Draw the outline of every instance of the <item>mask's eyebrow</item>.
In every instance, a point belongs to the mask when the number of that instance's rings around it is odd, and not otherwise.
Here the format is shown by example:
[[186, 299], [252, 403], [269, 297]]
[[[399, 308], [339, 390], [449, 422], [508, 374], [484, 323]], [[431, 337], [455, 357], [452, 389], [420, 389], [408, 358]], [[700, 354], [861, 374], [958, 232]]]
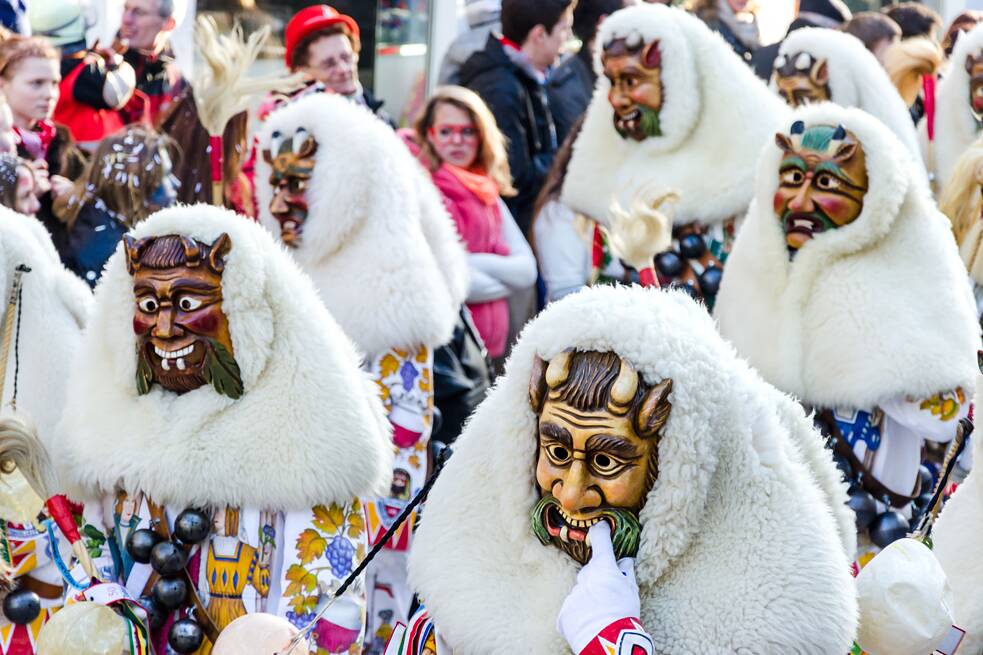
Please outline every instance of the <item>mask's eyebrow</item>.
[[556, 424], [547, 422], [540, 424], [540, 433], [549, 439], [557, 442], [561, 445], [566, 447], [572, 451], [573, 449], [573, 442], [572, 437], [568, 430]]
[[586, 442], [585, 449], [589, 452], [603, 452], [611, 454], [621, 459], [628, 460], [638, 459], [641, 455], [635, 445], [618, 436], [600, 434], [591, 436]]

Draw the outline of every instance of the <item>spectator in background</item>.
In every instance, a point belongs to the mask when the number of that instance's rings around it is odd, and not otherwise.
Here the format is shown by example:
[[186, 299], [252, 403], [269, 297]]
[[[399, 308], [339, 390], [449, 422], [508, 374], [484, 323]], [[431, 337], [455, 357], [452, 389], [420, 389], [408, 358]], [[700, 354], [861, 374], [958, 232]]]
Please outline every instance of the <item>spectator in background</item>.
[[37, 197], [33, 172], [27, 163], [19, 159], [16, 155], [4, 152], [0, 156], [0, 204], [28, 216], [35, 216], [40, 208], [40, 204]]
[[366, 107], [384, 121], [394, 126], [393, 122], [382, 108], [383, 102], [375, 99], [370, 92], [363, 88], [358, 76], [358, 64], [361, 47], [360, 32], [357, 22], [350, 16], [340, 13], [330, 6], [322, 4], [306, 7], [295, 14], [286, 26], [285, 32], [286, 64], [291, 71], [304, 73], [325, 90], [344, 96]]
[[573, 0], [502, 0], [502, 37], [490, 35], [483, 50], [475, 52], [460, 69], [461, 84], [477, 92], [489, 107], [507, 141], [508, 159], [516, 194], [505, 201], [523, 232], [527, 234], [532, 218], [534, 203], [554, 159], [558, 146], [555, 127], [546, 91], [547, 74], [557, 61], [561, 48], [571, 37]]
[[534, 250], [546, 289], [547, 301], [551, 303], [598, 281], [626, 280], [626, 271], [617, 257], [612, 255], [601, 230], [594, 220], [575, 212], [563, 203], [560, 198], [574, 144], [583, 124], [582, 118], [575, 123], [559, 151], [536, 205], [536, 213], [532, 228]]
[[51, 208], [53, 201], [52, 190], [56, 195], [71, 188], [70, 179], [74, 179], [81, 173], [85, 160], [66, 128], [53, 122], [52, 117], [59, 95], [59, 55], [44, 38], [13, 37], [0, 44], [0, 91], [6, 99], [12, 117], [18, 155], [30, 163], [34, 171], [41, 202], [38, 217], [50, 232], [56, 248], [64, 247], [66, 236], [64, 227], [53, 215]]
[[548, 88], [549, 99], [557, 131], [558, 142], [562, 143], [573, 125], [584, 113], [590, 101], [596, 80], [593, 64], [593, 55], [595, 36], [600, 25], [604, 18], [625, 6], [625, 0], [579, 0], [573, 14], [573, 32], [582, 44], [578, 53], [565, 58], [551, 75]]
[[937, 32], [942, 26], [942, 20], [939, 14], [930, 8], [918, 2], [904, 2], [886, 7], [881, 10], [898, 24], [902, 32], [902, 40], [914, 37], [923, 37], [937, 41]]
[[960, 35], [970, 30], [983, 20], [983, 11], [975, 10], [965, 10], [954, 18], [950, 24], [943, 39], [941, 45], [947, 60], [951, 55], [954, 47]]
[[142, 121], [154, 126], [162, 113], [177, 95], [183, 85], [183, 80], [169, 49], [169, 37], [176, 26], [174, 0], [126, 0], [124, 5], [121, 26], [118, 33], [119, 45], [125, 61], [134, 69], [136, 77], [136, 91], [132, 99], [121, 111], [123, 122], [128, 124]]
[[65, 266], [94, 288], [100, 276], [105, 263], [115, 250], [122, 235], [155, 211], [172, 205], [176, 202], [179, 183], [173, 175], [171, 153], [177, 151], [171, 139], [143, 126], [135, 125], [104, 139], [99, 145], [86, 167], [69, 192], [60, 195], [54, 204], [54, 212], [65, 228], [67, 238], [59, 253]]
[[465, 15], [468, 25], [468, 30], [456, 37], [449, 47], [442, 61], [439, 74], [439, 84], [444, 85], [459, 84], [459, 71], [464, 62], [473, 54], [483, 48], [491, 34], [501, 31], [501, 0], [465, 0]]
[[889, 47], [901, 39], [902, 32], [898, 24], [885, 13], [875, 12], [860, 12], [843, 25], [842, 30], [847, 33], [859, 39], [883, 66], [885, 61], [884, 56]]
[[81, 0], [47, 0], [29, 3], [28, 14], [34, 36], [44, 36], [60, 50], [60, 92], [53, 119], [68, 128], [76, 142], [83, 148], [94, 148], [102, 138], [120, 130], [124, 124], [118, 112], [130, 99], [135, 89], [135, 72], [116, 51], [98, 48], [88, 49], [86, 41], [86, 24]]
[[489, 354], [497, 366], [505, 355], [510, 324], [508, 299], [514, 291], [530, 288], [536, 283], [537, 270], [532, 251], [501, 198], [516, 193], [512, 187], [504, 139], [489, 109], [477, 94], [463, 87], [447, 86], [435, 90], [415, 128], [415, 141], [420, 147], [420, 159], [428, 169], [469, 252], [470, 287], [467, 302], [477, 329], [486, 345]]
[[[801, 0], [798, 14], [787, 30], [786, 36], [797, 29], [808, 27], [820, 27], [832, 29], [837, 29], [845, 22], [851, 19], [851, 11], [842, 0]], [[752, 58], [752, 65], [756, 75], [766, 81], [770, 81], [774, 67], [774, 62], [778, 54], [782, 41], [763, 46], [756, 51]]]
[[740, 57], [750, 64], [755, 51], [761, 47], [759, 28], [756, 15], [757, 4], [754, 0], [691, 0], [686, 7], [723, 38]]

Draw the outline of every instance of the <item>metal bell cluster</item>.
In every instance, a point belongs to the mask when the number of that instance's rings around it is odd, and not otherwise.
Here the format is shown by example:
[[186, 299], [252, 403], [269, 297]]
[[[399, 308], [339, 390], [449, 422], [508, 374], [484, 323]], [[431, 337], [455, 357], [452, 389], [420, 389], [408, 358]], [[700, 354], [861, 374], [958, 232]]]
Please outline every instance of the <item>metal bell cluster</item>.
[[[193, 590], [189, 588], [185, 572], [191, 548], [209, 537], [212, 523], [209, 515], [197, 509], [186, 509], [176, 518], [171, 539], [166, 539], [155, 530], [143, 529], [132, 532], [127, 540], [126, 547], [128, 553], [134, 562], [150, 565], [159, 578], [152, 588], [150, 595], [142, 597], [139, 601], [147, 613], [150, 627], [156, 631], [163, 627], [171, 613], [188, 605]], [[173, 623], [168, 633], [168, 643], [171, 649], [182, 655], [197, 652], [204, 639], [204, 633], [200, 625], [192, 618], [182, 618]]]

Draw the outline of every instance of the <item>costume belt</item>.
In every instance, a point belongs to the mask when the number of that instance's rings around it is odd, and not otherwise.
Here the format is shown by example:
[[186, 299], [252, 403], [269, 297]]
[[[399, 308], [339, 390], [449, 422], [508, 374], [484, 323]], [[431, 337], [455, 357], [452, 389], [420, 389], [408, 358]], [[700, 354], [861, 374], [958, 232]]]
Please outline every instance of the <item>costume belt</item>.
[[856, 455], [852, 447], [847, 441], [839, 428], [832, 411], [828, 410], [817, 410], [814, 419], [816, 424], [827, 438], [832, 438], [834, 452], [847, 461], [858, 476], [861, 488], [876, 499], [883, 502], [887, 501], [890, 506], [896, 508], [903, 508], [913, 501], [919, 496], [921, 484], [920, 477], [916, 480], [912, 495], [908, 496], [893, 491], [877, 479]]

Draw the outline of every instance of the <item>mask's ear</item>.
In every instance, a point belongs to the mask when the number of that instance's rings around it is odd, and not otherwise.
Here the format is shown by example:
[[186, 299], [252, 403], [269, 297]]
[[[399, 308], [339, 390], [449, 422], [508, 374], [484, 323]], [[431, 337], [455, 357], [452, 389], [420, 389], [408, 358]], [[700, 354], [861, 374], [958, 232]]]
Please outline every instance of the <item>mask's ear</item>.
[[534, 414], [539, 415], [542, 410], [546, 397], [548, 389], [546, 381], [546, 370], [547, 366], [545, 361], [537, 355], [534, 359], [532, 369], [529, 387], [529, 403]]
[[856, 153], [860, 145], [855, 142], [845, 142], [838, 147], [834, 155], [834, 160], [841, 162], [850, 160]]
[[790, 152], [794, 150], [794, 146], [791, 140], [788, 136], [780, 132], [775, 134], [775, 142], [779, 149], [785, 152]]
[[126, 261], [127, 271], [131, 276], [140, 269], [140, 258], [150, 241], [150, 237], [138, 240], [127, 234], [123, 236], [124, 247], [124, 251], [126, 255]]
[[659, 40], [654, 40], [645, 47], [642, 53], [641, 61], [645, 68], [650, 69], [655, 69], [661, 67], [661, 57], [660, 44]]
[[671, 411], [672, 406], [668, 399], [673, 384], [671, 379], [665, 379], [651, 389], [646, 395], [636, 415], [634, 423], [636, 433], [645, 440], [657, 436], [667, 421]]
[[828, 65], [826, 59], [821, 59], [816, 62], [811, 70], [810, 77], [815, 85], [825, 87], [829, 81]]
[[209, 268], [217, 274], [221, 274], [224, 270], [225, 260], [231, 248], [231, 241], [227, 233], [223, 233], [208, 247], [207, 260]]
[[272, 165], [273, 159], [270, 149], [264, 149], [262, 152], [262, 156], [265, 162]]

